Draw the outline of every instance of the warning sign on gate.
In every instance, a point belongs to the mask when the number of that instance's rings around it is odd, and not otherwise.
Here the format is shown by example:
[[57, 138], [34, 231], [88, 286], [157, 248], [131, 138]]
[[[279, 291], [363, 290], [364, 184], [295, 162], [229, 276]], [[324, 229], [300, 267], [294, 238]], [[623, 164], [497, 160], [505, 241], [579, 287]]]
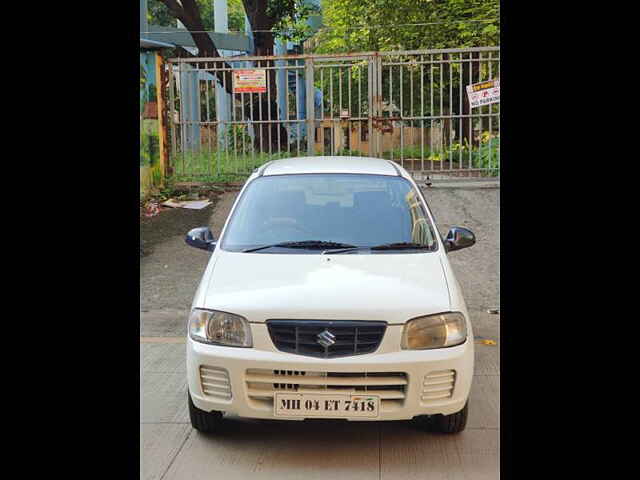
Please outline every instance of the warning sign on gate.
[[263, 93], [267, 91], [266, 86], [266, 69], [252, 69], [250, 70], [233, 70], [233, 93]]
[[469, 101], [471, 108], [477, 107], [494, 103], [500, 102], [500, 83], [499, 79], [496, 79], [466, 86]]

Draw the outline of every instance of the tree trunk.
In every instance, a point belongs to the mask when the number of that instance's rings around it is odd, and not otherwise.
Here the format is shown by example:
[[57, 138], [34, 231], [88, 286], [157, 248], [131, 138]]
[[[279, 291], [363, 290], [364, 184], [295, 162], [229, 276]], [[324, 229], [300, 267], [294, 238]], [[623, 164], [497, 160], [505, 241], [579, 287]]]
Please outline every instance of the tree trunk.
[[[243, 0], [245, 11], [253, 32], [255, 52], [255, 56], [274, 56], [275, 34], [271, 31], [276, 19], [267, 16], [267, 0]], [[256, 151], [275, 152], [288, 149], [288, 135], [287, 130], [281, 122], [259, 123], [259, 128], [255, 129], [254, 147]], [[257, 94], [253, 94], [253, 121], [259, 121], [278, 120], [276, 69], [270, 68], [266, 70], [268, 77], [269, 95], [263, 93], [261, 102]], [[258, 61], [258, 67], [263, 66], [274, 67], [274, 60]], [[280, 92], [286, 96], [288, 90], [288, 81], [285, 79], [285, 92]]]
[[[205, 32], [204, 25], [202, 21], [197, 3], [193, 0], [181, 0], [180, 4], [175, 0], [160, 0], [171, 12], [187, 29], [190, 33], [198, 49], [198, 56], [203, 57], [212, 57], [219, 58], [220, 56], [209, 34]], [[232, 81], [231, 72], [227, 70], [215, 71], [215, 74], [228, 93], [232, 93]], [[205, 62], [193, 65], [197, 68], [206, 68]], [[224, 63], [220, 66], [226, 68], [230, 68], [228, 64]], [[193, 56], [190, 53], [185, 51], [189, 56]]]

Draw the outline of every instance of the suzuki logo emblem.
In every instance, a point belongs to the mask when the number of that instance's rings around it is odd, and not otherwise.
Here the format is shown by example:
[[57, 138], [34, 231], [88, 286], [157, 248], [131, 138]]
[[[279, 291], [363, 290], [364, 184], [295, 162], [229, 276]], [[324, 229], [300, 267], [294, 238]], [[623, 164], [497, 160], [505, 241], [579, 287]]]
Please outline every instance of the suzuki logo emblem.
[[317, 335], [317, 342], [324, 347], [327, 348], [335, 344], [336, 342], [336, 337], [331, 332], [326, 329], [324, 331]]

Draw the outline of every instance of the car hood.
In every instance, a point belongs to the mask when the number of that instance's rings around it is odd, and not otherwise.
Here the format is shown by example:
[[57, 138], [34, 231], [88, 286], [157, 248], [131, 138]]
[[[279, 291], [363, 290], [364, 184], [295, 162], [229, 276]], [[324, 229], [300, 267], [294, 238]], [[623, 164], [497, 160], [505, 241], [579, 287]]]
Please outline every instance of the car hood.
[[381, 320], [391, 323], [402, 323], [417, 316], [450, 310], [450, 297], [439, 252], [419, 254], [344, 254], [339, 255], [242, 253], [218, 251], [213, 270], [203, 294], [202, 307], [240, 314], [252, 322], [263, 322], [271, 318], [291, 319]]

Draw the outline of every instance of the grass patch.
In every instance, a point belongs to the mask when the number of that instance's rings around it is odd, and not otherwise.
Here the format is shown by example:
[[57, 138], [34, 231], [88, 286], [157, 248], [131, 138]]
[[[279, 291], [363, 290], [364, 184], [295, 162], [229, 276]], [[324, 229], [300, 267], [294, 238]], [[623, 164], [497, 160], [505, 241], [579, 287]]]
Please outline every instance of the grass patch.
[[266, 153], [236, 153], [210, 151], [201, 151], [199, 152], [187, 152], [179, 154], [173, 157], [173, 180], [183, 182], [202, 182], [225, 183], [240, 181], [248, 176], [257, 168], [272, 160], [298, 156], [297, 152], [281, 152], [272, 154]]
[[[263, 152], [241, 152], [233, 153], [226, 151], [210, 151], [186, 152], [178, 154], [172, 158], [173, 173], [171, 179], [176, 182], [241, 183], [257, 168], [272, 160], [302, 156], [307, 156], [306, 150], [271, 153]], [[469, 147], [469, 145], [452, 144], [450, 148], [430, 151], [426, 145], [423, 151], [420, 145], [405, 146], [404, 149], [397, 148], [391, 151], [383, 152], [382, 158], [389, 159], [421, 160], [439, 162], [451, 160], [452, 164], [458, 164], [457, 168], [463, 168], [486, 169], [489, 176], [498, 176], [500, 165], [500, 137], [491, 138], [483, 137], [479, 147]], [[337, 151], [337, 156], [369, 156], [363, 152], [345, 150]], [[324, 156], [324, 152], [316, 152], [314, 156]]]

